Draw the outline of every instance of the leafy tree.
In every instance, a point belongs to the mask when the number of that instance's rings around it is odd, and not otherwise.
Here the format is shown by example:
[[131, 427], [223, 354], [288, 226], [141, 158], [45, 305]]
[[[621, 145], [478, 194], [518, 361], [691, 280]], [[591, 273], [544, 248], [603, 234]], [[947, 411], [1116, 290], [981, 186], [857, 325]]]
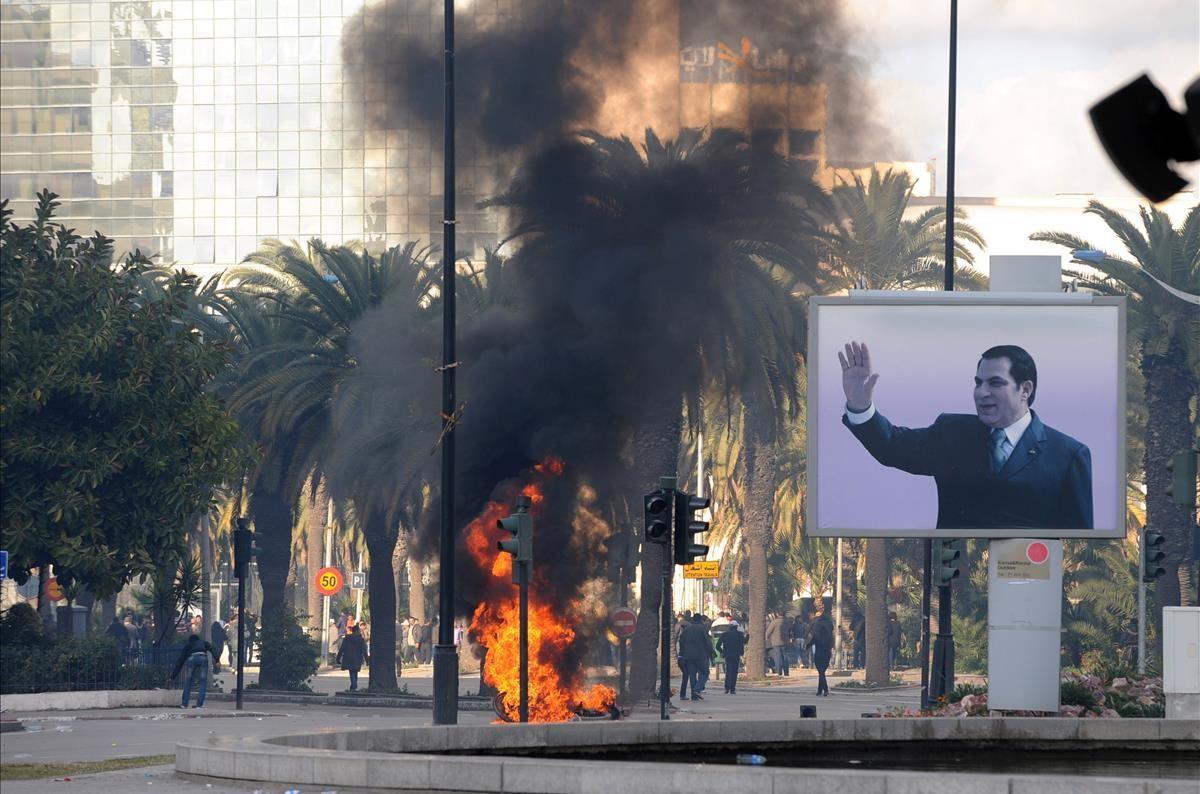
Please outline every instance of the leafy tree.
[[[892, 290], [931, 288], [940, 289], [944, 282], [946, 210], [944, 206], [931, 207], [912, 220], [903, 220], [915, 182], [907, 172], [895, 170], [881, 172], [873, 169], [869, 182], [856, 175], [853, 183], [835, 186], [831, 195], [840, 217], [828, 253], [836, 284], [841, 288], [860, 287], [869, 289]], [[965, 222], [966, 213], [956, 207], [954, 232], [955, 283], [957, 289], [982, 289], [987, 280], [970, 266], [975, 262], [972, 247], [983, 249], [986, 243], [976, 229]]]
[[[1156, 586], [1159, 607], [1196, 604], [1190, 539], [1194, 517], [1165, 494], [1171, 478], [1165, 466], [1173, 455], [1196, 444], [1197, 392], [1200, 381], [1200, 310], [1185, 294], [1200, 295], [1200, 205], [1193, 207], [1177, 228], [1163, 210], [1143, 206], [1139, 211], [1141, 229], [1117, 211], [1093, 199], [1084, 213], [1099, 217], [1124, 245], [1128, 256], [1105, 254], [1100, 263], [1077, 258], [1072, 261], [1079, 269], [1067, 273], [1081, 285], [1105, 294], [1119, 294], [1128, 297], [1130, 335], [1138, 341], [1140, 369], [1144, 379], [1145, 449], [1143, 463], [1147, 525], [1164, 533], [1167, 575]], [[1062, 232], [1049, 231], [1032, 234], [1030, 239], [1058, 244], [1075, 253], [1096, 248], [1081, 237]]]
[[[568, 282], [597, 284], [597, 292], [616, 280], [629, 285], [615, 303], [610, 295], [597, 296], [611, 312], [573, 310], [578, 324], [604, 323], [606, 335], [616, 326], [632, 346], [654, 350], [681, 370], [669, 382], [653, 385], [628, 361], [608, 378], [617, 388], [642, 395], [642, 413], [630, 426], [612, 429], [628, 438], [632, 457], [628, 490], [633, 494], [678, 470], [684, 400], [695, 400], [708, 380], [722, 382], [728, 394], [752, 401], [758, 448], [754, 471], [760, 474], [753, 513], [757, 541], [770, 536], [774, 442], [782, 411], [793, 410], [798, 324], [790, 292], [799, 282], [815, 289], [819, 256], [814, 241], [823, 234], [818, 217], [828, 198], [795, 163], [768, 152], [755, 151], [736, 133], [686, 130], [666, 142], [647, 129], [644, 144], [592, 132], [533, 161], [507, 192], [488, 203], [514, 212], [515, 236], [524, 243], [514, 259], [534, 284]], [[641, 550], [641, 592], [638, 631], [634, 638], [630, 689], [635, 697], [649, 693], [655, 678], [663, 547], [647, 543]], [[755, 604], [765, 600], [767, 542], [756, 543], [753, 568]], [[751, 629], [752, 642], [761, 641], [762, 630]]]
[[[395, 688], [395, 637], [396, 591], [392, 559], [399, 533], [398, 508], [408, 489], [398, 488], [362, 460], [332, 467], [329, 457], [333, 434], [344, 432], [337, 415], [350, 416], [362, 407], [361, 396], [347, 385], [358, 366], [352, 346], [353, 326], [395, 293], [416, 311], [428, 306], [436, 275], [426, 262], [427, 252], [411, 244], [386, 250], [379, 258], [347, 246], [328, 247], [314, 238], [305, 250], [272, 240], [229, 275], [240, 291], [261, 295], [271, 304], [266, 316], [283, 330], [273, 342], [257, 347], [247, 356], [242, 380], [232, 400], [235, 407], [257, 420], [256, 435], [279, 455], [281, 476], [271, 480], [293, 505], [306, 485], [324, 477], [334, 498], [351, 500], [370, 555], [369, 597], [373, 615], [373, 652], [370, 662], [372, 688]], [[277, 534], [291, 538], [290, 519], [285, 530]], [[286, 576], [288, 554], [279, 570]], [[251, 498], [252, 507], [258, 502], [257, 489]], [[420, 478], [408, 478], [407, 484], [420, 483]], [[265, 484], [261, 476], [255, 485], [260, 488]]]
[[63, 584], [79, 583], [102, 598], [115, 593], [133, 577], [171, 570], [186, 556], [188, 520], [210, 502], [215, 488], [236, 473], [243, 454], [237, 423], [207, 387], [230, 362], [225, 345], [200, 333], [186, 310], [197, 279], [178, 272], [156, 292], [141, 287], [141, 276], [152, 265], [137, 251], [114, 269], [111, 241], [98, 234], [86, 240], [53, 220], [57, 195], [42, 191], [32, 224], [22, 227], [13, 222], [6, 201], [0, 204], [0, 281], [2, 385], [0, 389], [0, 499], [3, 521], [0, 542], [10, 553], [11, 571], [23, 582], [33, 567], [52, 564]]
[[[867, 183], [856, 174], [853, 184], [840, 184], [833, 189], [833, 200], [841, 216], [829, 251], [830, 263], [839, 286], [889, 290], [941, 288], [944, 282], [946, 207], [931, 207], [912, 220], [903, 220], [915, 182], [907, 172], [895, 170], [880, 172], [874, 168]], [[887, 545], [884, 539], [866, 540], [866, 678], [870, 683], [886, 684], [888, 674], [884, 639], [888, 574]], [[955, 285], [959, 289], [980, 289], [987, 280], [970, 266], [975, 262], [972, 247], [983, 249], [985, 242], [979, 233], [964, 221], [967, 215], [957, 207], [954, 234]]]

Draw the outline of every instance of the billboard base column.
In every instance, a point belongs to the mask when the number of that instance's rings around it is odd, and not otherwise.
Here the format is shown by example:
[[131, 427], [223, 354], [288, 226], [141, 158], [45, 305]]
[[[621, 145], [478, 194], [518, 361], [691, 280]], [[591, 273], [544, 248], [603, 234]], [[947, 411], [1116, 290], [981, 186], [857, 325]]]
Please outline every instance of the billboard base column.
[[1059, 707], [1063, 546], [1060, 540], [1005, 539], [991, 541], [989, 546], [988, 581], [988, 708], [994, 710], [1028, 710], [1058, 713]]

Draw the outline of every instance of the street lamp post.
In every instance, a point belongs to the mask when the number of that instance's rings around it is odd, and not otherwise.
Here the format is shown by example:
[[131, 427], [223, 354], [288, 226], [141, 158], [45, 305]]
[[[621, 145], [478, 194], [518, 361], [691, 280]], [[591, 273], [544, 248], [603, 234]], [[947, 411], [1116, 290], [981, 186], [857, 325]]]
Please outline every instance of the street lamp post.
[[433, 655], [434, 723], [440, 725], [457, 724], [458, 654], [453, 642], [455, 573], [454, 478], [454, 451], [456, 412], [455, 289], [455, 125], [454, 102], [454, 0], [444, 0], [444, 191], [442, 304], [443, 308], [442, 415], [441, 518], [438, 640]]

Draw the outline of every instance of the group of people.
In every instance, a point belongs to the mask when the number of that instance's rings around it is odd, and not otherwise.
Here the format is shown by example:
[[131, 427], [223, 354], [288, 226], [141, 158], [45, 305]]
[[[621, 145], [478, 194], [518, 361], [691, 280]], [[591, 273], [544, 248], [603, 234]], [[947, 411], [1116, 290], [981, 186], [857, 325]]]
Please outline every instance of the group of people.
[[[681, 699], [702, 700], [713, 663], [719, 656], [724, 662], [724, 693], [737, 694], [737, 683], [749, 641], [748, 623], [745, 616], [736, 617], [730, 612], [722, 611], [716, 619], [710, 620], [703, 614], [686, 611], [678, 616], [673, 638], [676, 651], [676, 661], [682, 675], [679, 695]], [[764, 635], [767, 652], [767, 661], [775, 675], [788, 676], [792, 662], [814, 667], [818, 673], [818, 695], [828, 695], [826, 672], [831, 661], [834, 642], [834, 627], [827, 608], [822, 608], [809, 620], [778, 613], [769, 614]], [[899, 647], [899, 625], [893, 612], [888, 634], [889, 642], [893, 636], [892, 622], [895, 626], [896, 649]]]

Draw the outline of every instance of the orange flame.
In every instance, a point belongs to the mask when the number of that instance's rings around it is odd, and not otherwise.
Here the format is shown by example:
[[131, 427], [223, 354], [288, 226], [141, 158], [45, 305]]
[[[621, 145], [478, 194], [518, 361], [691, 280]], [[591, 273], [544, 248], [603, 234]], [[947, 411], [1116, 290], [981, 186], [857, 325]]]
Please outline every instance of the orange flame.
[[[502, 707], [507, 717], [515, 722], [518, 718], [519, 692], [519, 608], [517, 586], [511, 583], [511, 556], [497, 551], [496, 542], [504, 533], [496, 528], [496, 521], [509, 513], [510, 505], [491, 500], [467, 527], [465, 544], [469, 556], [481, 570], [488, 572], [492, 579], [490, 591], [502, 593], [479, 604], [474, 612], [470, 630], [477, 641], [488, 649], [484, 674], [485, 681], [503, 694]], [[572, 626], [578, 624], [578, 616], [556, 612], [553, 606], [540, 598], [536, 578], [530, 589], [529, 624], [529, 718], [531, 722], [566, 721], [575, 716], [579, 708], [599, 712], [606, 711], [615, 704], [616, 692], [603, 684], [585, 688], [582, 670], [564, 670], [563, 660], [571, 655], [577, 636]], [[535, 519], [545, 499], [544, 486], [548, 479], [562, 474], [565, 466], [561, 460], [549, 458], [533, 467], [533, 480], [519, 490], [530, 498]]]

